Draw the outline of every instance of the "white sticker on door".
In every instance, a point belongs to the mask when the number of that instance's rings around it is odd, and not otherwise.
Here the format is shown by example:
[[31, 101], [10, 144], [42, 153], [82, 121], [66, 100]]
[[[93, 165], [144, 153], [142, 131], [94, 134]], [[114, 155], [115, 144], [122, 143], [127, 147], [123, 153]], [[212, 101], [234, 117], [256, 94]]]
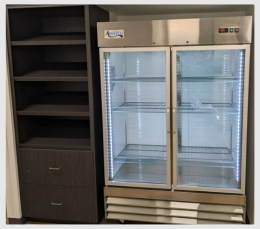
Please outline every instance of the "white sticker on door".
[[104, 37], [107, 39], [124, 38], [124, 30], [104, 30]]

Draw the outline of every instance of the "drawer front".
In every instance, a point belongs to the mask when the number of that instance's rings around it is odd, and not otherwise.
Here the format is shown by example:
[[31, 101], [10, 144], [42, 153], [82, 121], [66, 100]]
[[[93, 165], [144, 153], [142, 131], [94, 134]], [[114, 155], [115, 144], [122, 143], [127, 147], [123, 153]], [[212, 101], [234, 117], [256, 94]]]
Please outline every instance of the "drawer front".
[[89, 187], [93, 187], [94, 182], [93, 165], [93, 155], [91, 151], [82, 151], [52, 150], [18, 149], [18, 162], [20, 183], [42, 184], [57, 185], [76, 186]]
[[96, 221], [95, 216], [95, 202], [94, 190], [90, 188], [76, 187], [53, 186], [45, 185], [21, 184], [20, 191], [21, 194], [22, 212], [23, 217], [30, 217], [46, 219], [61, 220], [65, 220], [81, 222], [86, 222], [93, 223]]

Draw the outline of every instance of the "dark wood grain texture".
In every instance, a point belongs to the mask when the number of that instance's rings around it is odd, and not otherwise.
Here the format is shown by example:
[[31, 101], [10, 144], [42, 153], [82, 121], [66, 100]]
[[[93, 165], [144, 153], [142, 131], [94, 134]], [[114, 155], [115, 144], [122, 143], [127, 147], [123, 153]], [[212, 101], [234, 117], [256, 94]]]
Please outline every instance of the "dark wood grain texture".
[[27, 222], [27, 218], [23, 217], [21, 218], [8, 218], [8, 224], [25, 224]]
[[11, 41], [11, 45], [16, 46], [38, 45], [73, 45], [86, 44], [85, 35], [41, 35], [39, 36], [33, 37], [25, 40], [19, 41]]
[[[91, 151], [52, 150], [20, 149], [18, 151], [19, 165], [19, 169], [20, 179], [21, 183], [38, 184], [59, 185], [70, 186], [93, 187], [94, 176], [93, 171], [93, 155]], [[55, 170], [57, 168], [60, 170]]]
[[88, 71], [82, 70], [35, 70], [37, 71], [32, 71], [28, 73], [21, 76], [14, 77], [14, 80], [17, 81], [88, 81], [87, 72]]
[[18, 121], [19, 125], [18, 127], [20, 138], [19, 147], [23, 148], [48, 149], [66, 149], [70, 150], [74, 149], [79, 150], [90, 150], [90, 145], [89, 120], [83, 117], [67, 117], [29, 116], [18, 116]]
[[45, 116], [84, 116], [88, 117], [89, 115], [88, 109], [88, 105], [62, 105], [44, 104], [32, 104], [25, 108], [25, 109], [17, 111], [17, 114], [20, 115], [31, 115], [36, 116], [34, 115]]
[[[21, 190], [22, 213], [24, 217], [30, 217], [46, 219], [62, 220], [77, 221], [83, 222], [94, 223], [95, 213], [92, 209], [95, 201], [94, 192], [92, 188], [75, 187], [61, 186], [43, 185], [25, 184], [21, 184], [20, 188]], [[62, 204], [60, 205], [52, 205], [54, 204]]]
[[36, 137], [32, 137], [23, 143], [20, 143], [19, 146], [21, 148], [43, 149], [55, 149], [74, 150], [91, 150], [90, 143], [90, 139], [69, 138], [52, 138]]
[[[21, 202], [23, 216], [49, 220], [59, 220], [66, 222], [98, 223], [104, 213], [103, 200], [104, 173], [103, 162], [103, 146], [99, 66], [96, 21], [109, 21], [109, 13], [95, 6], [68, 6], [60, 7], [54, 5], [49, 7], [7, 8], [7, 43], [10, 68], [10, 75], [16, 135]], [[61, 206], [53, 206], [50, 202], [58, 202], [63, 201]], [[55, 168], [62, 168], [59, 170], [49, 170], [50, 163]]]
[[97, 22], [104, 22], [109, 21], [109, 13], [98, 7], [94, 5], [85, 6], [86, 32], [87, 48], [88, 72], [89, 78], [91, 75], [91, 79], [89, 79], [89, 93], [90, 101], [89, 106], [93, 113], [93, 116], [90, 115], [91, 122], [90, 131], [91, 136], [95, 136], [91, 143], [92, 149], [95, 153], [95, 164], [96, 184], [97, 206], [97, 222], [101, 219], [104, 214], [103, 190], [104, 184], [104, 168], [103, 145], [102, 116], [101, 93], [100, 74], [99, 49], [97, 43]]

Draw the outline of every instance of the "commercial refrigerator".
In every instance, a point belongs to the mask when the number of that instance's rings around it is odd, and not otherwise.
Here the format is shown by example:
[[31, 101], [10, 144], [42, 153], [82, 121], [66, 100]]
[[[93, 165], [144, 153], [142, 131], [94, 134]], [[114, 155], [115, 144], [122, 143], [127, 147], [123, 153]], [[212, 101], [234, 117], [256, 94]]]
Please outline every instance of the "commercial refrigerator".
[[[106, 218], [114, 218], [156, 222], [189, 223], [190, 218], [197, 219], [196, 223], [245, 222], [245, 180], [249, 67], [252, 20], [251, 16], [238, 17], [137, 21], [98, 23], [98, 44], [100, 48], [101, 84], [103, 120], [105, 186], [104, 193]], [[158, 209], [165, 212], [165, 206], [170, 206], [173, 199], [178, 206], [169, 209], [180, 209], [183, 202], [208, 205], [215, 204], [207, 214], [218, 214], [219, 218], [201, 216], [191, 217], [185, 213], [159, 213], [155, 211], [157, 204], [153, 202], [139, 205], [132, 205], [135, 201], [140, 204], [140, 201], [164, 201], [164, 205]], [[231, 214], [228, 219], [216, 212], [220, 208], [219, 212]], [[226, 208], [233, 207], [229, 213]], [[196, 210], [201, 215], [199, 206]], [[159, 216], [164, 218], [158, 221]], [[184, 209], [190, 211], [195, 209]]]

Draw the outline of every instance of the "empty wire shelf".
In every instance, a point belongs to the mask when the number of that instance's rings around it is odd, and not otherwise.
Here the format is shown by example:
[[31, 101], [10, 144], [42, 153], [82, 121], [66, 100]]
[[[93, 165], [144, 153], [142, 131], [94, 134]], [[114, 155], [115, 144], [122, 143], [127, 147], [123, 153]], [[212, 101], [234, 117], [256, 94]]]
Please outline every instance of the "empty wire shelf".
[[165, 113], [166, 111], [166, 107], [165, 103], [159, 102], [126, 102], [124, 103], [118, 107], [113, 108], [113, 112], [133, 112], [150, 113]]
[[181, 105], [177, 106], [177, 111], [180, 113], [219, 113], [236, 114], [237, 112], [237, 110], [233, 104], [227, 103], [223, 103], [207, 104], [203, 104], [199, 107], [193, 107], [191, 103], [182, 103]]
[[218, 76], [212, 76], [204, 77], [206, 76], [201, 77], [197, 77], [197, 76], [195, 77], [177, 77], [177, 81], [182, 82], [202, 82], [219, 81], [232, 82], [236, 82], [238, 79], [238, 77], [234, 76], [228, 76], [224, 77]]
[[205, 187], [218, 188], [235, 189], [239, 188], [237, 187], [237, 183], [234, 178], [235, 177], [229, 176], [213, 176], [191, 175], [179, 175], [178, 178], [178, 185], [187, 186]]
[[162, 164], [166, 164], [167, 157], [166, 154], [166, 146], [158, 145], [138, 145], [128, 144], [122, 151], [118, 156], [114, 158], [114, 161], [118, 163], [151, 163]]
[[129, 164], [125, 163], [127, 164], [123, 164], [115, 175], [112, 180], [114, 182], [118, 182], [139, 183], [160, 184], [166, 184], [167, 182], [166, 167], [165, 165], [156, 165], [152, 164], [152, 165]]
[[201, 167], [182, 167], [178, 166], [178, 185], [189, 186], [205, 187], [226, 188], [238, 188], [238, 183], [235, 178], [234, 169], [230, 168], [223, 168]]
[[111, 78], [111, 82], [165, 82], [165, 77], [113, 77], [115, 78]]
[[231, 163], [227, 162], [223, 163], [221, 162], [211, 162], [197, 161], [193, 161], [179, 160], [178, 158], [178, 166], [190, 166], [207, 167], [212, 167], [229, 168], [236, 168], [235, 163], [233, 162], [229, 162]]
[[212, 167], [218, 167], [233, 168], [237, 167], [232, 156], [232, 152], [227, 148], [223, 147], [192, 147], [182, 146], [178, 148], [178, 166], [191, 166]]

